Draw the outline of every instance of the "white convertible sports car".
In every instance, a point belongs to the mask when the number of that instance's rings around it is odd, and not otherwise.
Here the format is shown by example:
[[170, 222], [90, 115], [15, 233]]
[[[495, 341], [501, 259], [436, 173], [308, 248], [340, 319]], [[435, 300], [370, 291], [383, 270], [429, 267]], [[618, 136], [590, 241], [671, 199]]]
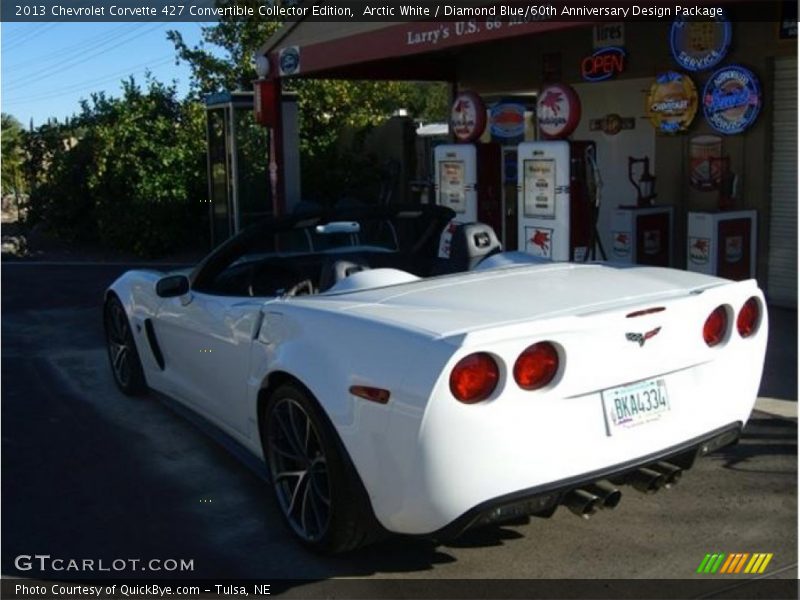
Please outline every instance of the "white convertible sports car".
[[648, 493], [676, 482], [698, 457], [735, 442], [752, 409], [760, 381], [768, 335], [764, 297], [754, 281], [735, 282], [678, 270], [605, 264], [548, 263], [517, 252], [504, 253], [491, 229], [481, 224], [448, 225], [454, 213], [439, 207], [364, 210], [285, 217], [248, 229], [216, 249], [193, 270], [185, 272], [127, 271], [106, 292], [104, 311], [109, 355], [116, 382], [125, 394], [138, 394], [149, 388], [185, 404], [266, 462], [279, 507], [296, 536], [315, 550], [334, 552], [355, 548], [386, 532], [451, 537], [470, 527], [529, 515], [548, 516], [561, 504], [583, 517], [617, 504], [623, 484]]

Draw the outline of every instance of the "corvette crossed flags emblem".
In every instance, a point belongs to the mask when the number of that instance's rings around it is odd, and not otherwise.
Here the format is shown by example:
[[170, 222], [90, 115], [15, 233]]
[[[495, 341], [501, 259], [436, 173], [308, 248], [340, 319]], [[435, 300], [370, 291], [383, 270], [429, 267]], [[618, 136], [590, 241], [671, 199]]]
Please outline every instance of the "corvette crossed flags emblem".
[[640, 347], [644, 346], [645, 342], [650, 339], [656, 336], [660, 331], [662, 327], [658, 327], [650, 331], [643, 333], [627, 333], [625, 334], [627, 341], [638, 342]]

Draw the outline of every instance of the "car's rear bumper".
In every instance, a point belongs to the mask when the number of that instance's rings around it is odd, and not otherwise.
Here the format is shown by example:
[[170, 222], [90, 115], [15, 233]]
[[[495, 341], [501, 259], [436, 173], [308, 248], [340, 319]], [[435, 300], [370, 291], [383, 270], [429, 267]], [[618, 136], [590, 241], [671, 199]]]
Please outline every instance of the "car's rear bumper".
[[439, 540], [451, 539], [474, 527], [495, 522], [500, 522], [527, 515], [549, 516], [567, 494], [574, 490], [601, 480], [609, 480], [613, 482], [623, 482], [627, 474], [661, 461], [669, 462], [685, 470], [690, 469], [697, 458], [713, 452], [738, 441], [743, 425], [740, 421], [730, 424], [666, 449], [629, 461], [602, 469], [508, 494], [483, 502], [467, 511], [449, 524], [429, 535]]

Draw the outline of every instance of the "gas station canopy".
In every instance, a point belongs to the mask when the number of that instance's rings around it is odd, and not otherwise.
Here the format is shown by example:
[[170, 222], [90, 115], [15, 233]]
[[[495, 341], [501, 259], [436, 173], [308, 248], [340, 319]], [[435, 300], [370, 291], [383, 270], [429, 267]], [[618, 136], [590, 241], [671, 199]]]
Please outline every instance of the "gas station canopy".
[[[443, 34], [442, 24], [429, 22], [379, 23], [332, 23], [331, 22], [301, 21], [286, 24], [267, 40], [259, 52], [269, 57], [272, 69], [269, 77], [282, 77], [302, 75], [302, 77], [382, 80], [457, 81], [460, 70], [465, 67], [464, 56], [458, 52], [468, 45], [471, 50], [485, 44], [502, 45], [504, 41], [534, 34], [591, 25], [591, 22], [537, 22], [514, 24], [499, 22], [497, 28], [473, 31], [467, 23], [448, 23], [448, 35]], [[283, 56], [289, 51], [295, 60], [286, 61]]]

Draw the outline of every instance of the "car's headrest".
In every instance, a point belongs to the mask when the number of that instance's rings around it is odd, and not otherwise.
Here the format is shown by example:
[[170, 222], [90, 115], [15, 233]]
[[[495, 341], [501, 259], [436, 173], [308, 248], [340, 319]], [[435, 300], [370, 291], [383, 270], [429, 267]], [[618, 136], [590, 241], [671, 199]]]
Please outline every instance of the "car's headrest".
[[322, 294], [331, 294], [364, 289], [368, 289], [416, 281], [420, 279], [408, 272], [391, 268], [381, 268], [377, 269], [371, 269], [357, 272], [339, 281], [332, 287]]

